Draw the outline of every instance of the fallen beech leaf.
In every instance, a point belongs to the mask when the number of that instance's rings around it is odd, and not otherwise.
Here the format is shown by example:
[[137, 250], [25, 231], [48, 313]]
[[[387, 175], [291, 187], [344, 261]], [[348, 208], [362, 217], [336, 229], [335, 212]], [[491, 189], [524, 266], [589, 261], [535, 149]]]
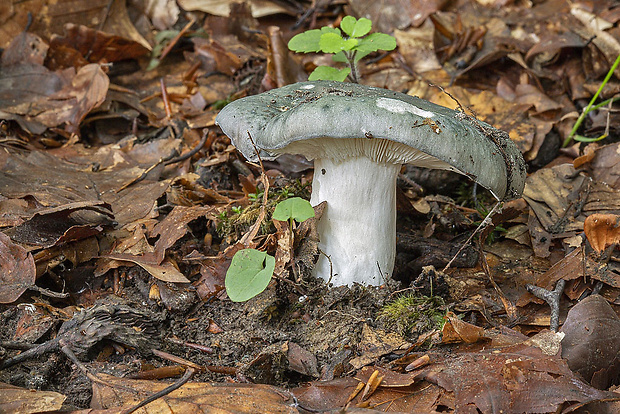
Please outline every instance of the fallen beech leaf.
[[601, 389], [606, 389], [620, 373], [620, 319], [613, 309], [601, 295], [591, 295], [574, 306], [569, 311], [565, 322], [561, 329], [565, 336], [562, 342], [562, 357], [567, 360], [569, 367], [580, 374], [595, 387]]
[[[150, 403], [148, 407], [148, 412], [153, 413], [244, 413], [253, 414], [259, 412], [274, 414], [293, 414], [299, 412], [293, 407], [292, 394], [280, 388], [259, 384], [235, 384], [187, 383], [180, 388]], [[169, 385], [163, 382], [142, 380], [130, 380], [119, 378], [104, 374], [99, 375], [108, 383], [117, 385], [113, 388], [93, 382], [93, 395], [91, 403], [91, 408], [98, 409], [113, 407], [127, 407], [135, 405], [146, 396], [160, 391]], [[128, 392], [127, 387], [138, 392]]]
[[189, 231], [188, 223], [210, 213], [213, 209], [196, 206], [187, 207], [183, 206], [175, 206], [172, 211], [166, 217], [166, 218], [157, 224], [150, 234], [151, 237], [161, 236], [156, 242], [154, 252], [159, 262], [163, 261], [166, 251], [171, 247]]
[[79, 69], [69, 84], [59, 91], [43, 100], [35, 103], [29, 113], [42, 112], [32, 118], [50, 128], [64, 123], [68, 132], [73, 133], [78, 133], [80, 123], [89, 112], [104, 102], [109, 86], [109, 79], [98, 64], [89, 64]]
[[172, 262], [165, 260], [160, 264], [153, 262], [154, 255], [135, 256], [127, 254], [113, 254], [103, 255], [99, 257], [135, 263], [144, 269], [157, 279], [165, 282], [174, 283], [190, 283], [190, 281], [174, 266]]
[[60, 410], [66, 397], [59, 393], [48, 391], [38, 391], [31, 389], [26, 389], [17, 387], [4, 383], [0, 383], [0, 413], [6, 413], [21, 414], [40, 413]]
[[368, 324], [364, 324], [362, 328], [362, 336], [360, 341], [359, 348], [362, 353], [359, 357], [353, 358], [349, 363], [354, 367], [358, 369], [364, 366], [374, 362], [384, 355], [400, 349], [407, 349], [411, 344], [407, 342], [399, 335], [395, 333], [389, 333], [379, 329], [371, 328]]
[[102, 62], [115, 62], [130, 59], [134, 59], [149, 53], [149, 49], [139, 42], [120, 36], [106, 33], [81, 25], [71, 23], [67, 23], [64, 28], [65, 33], [64, 36], [52, 35], [49, 46], [53, 49], [62, 47], [76, 49], [81, 56], [88, 56], [88, 61], [93, 63]]
[[461, 320], [453, 312], [448, 312], [446, 316], [449, 321], [443, 326], [442, 339], [442, 343], [452, 343], [459, 342], [472, 343], [476, 342], [482, 338], [484, 334], [484, 329], [480, 327]]
[[592, 214], [585, 219], [584, 226], [584, 232], [591, 246], [599, 253], [606, 249], [609, 246], [620, 243], [620, 215], [610, 214]]
[[519, 344], [501, 348], [487, 348], [478, 352], [444, 353], [437, 352], [430, 354], [432, 363], [418, 371], [420, 378], [436, 384], [453, 393], [456, 412], [476, 412], [476, 408], [484, 414], [491, 413], [548, 413], [555, 412], [567, 402], [589, 402], [615, 397], [615, 393], [595, 389], [582, 381], [570, 370], [565, 360], [558, 356], [545, 355], [538, 347]]
[[0, 231], [0, 303], [10, 303], [18, 299], [21, 295], [30, 286], [34, 285], [36, 277], [35, 263], [32, 255], [23, 248], [17, 245], [7, 236]]

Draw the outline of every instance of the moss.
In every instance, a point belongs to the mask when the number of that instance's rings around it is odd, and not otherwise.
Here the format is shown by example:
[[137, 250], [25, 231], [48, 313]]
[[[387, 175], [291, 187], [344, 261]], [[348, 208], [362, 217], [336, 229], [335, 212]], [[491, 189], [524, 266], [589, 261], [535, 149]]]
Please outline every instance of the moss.
[[379, 314], [379, 321], [385, 324], [385, 327], [390, 330], [395, 331], [405, 337], [414, 336], [435, 329], [441, 329], [445, 322], [444, 317], [447, 311], [447, 306], [441, 297], [437, 296], [430, 297], [419, 295], [409, 294], [400, 297], [384, 306]]

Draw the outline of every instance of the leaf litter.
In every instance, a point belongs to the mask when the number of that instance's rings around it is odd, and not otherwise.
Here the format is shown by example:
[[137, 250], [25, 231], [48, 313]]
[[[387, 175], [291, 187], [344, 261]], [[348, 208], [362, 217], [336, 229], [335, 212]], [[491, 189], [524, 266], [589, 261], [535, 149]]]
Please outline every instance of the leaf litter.
[[[351, 0], [345, 9], [371, 19], [378, 30], [395, 35], [399, 49], [383, 55], [375, 54], [359, 67], [364, 83], [408, 92], [448, 107], [461, 107], [510, 134], [531, 167], [523, 199], [508, 203], [476, 241], [461, 251], [449, 270], [441, 271], [492, 206], [485, 193], [442, 171], [438, 178], [406, 168], [398, 181], [399, 221], [395, 280], [377, 288], [359, 286], [330, 288], [310, 276], [318, 255], [316, 223], [324, 206], [315, 207], [316, 217], [299, 224], [269, 224], [276, 201], [261, 209], [261, 190], [281, 199], [302, 195], [311, 178], [311, 165], [291, 156], [264, 164], [267, 171], [244, 161], [213, 123], [219, 109], [229, 101], [300, 80], [330, 59], [289, 53], [285, 42], [300, 31], [341, 23], [340, 6], [300, 3], [243, 5], [221, 0], [207, 6], [189, 1], [164, 1], [151, 8], [140, 2], [90, 2], [85, 13], [75, 13], [81, 2], [50, 4], [41, 12], [28, 2], [2, 7], [0, 78], [0, 286], [0, 365], [0, 411], [24, 412], [89, 409], [117, 413], [167, 389], [176, 374], [176, 389], [152, 401], [147, 409], [181, 412], [322, 412], [348, 407], [345, 412], [613, 412], [618, 410], [620, 281], [618, 223], [620, 215], [618, 112], [614, 104], [589, 113], [580, 135], [609, 135], [601, 142], [562, 147], [575, 121], [620, 52], [620, 15], [613, 1], [572, 4], [549, 0], [530, 5], [505, 1], [425, 2], [387, 2], [378, 7]], [[227, 299], [224, 277], [236, 252], [248, 246], [275, 256], [277, 273], [263, 293], [241, 304]], [[560, 332], [548, 332], [551, 309], [525, 289], [528, 284], [551, 292], [562, 279], [566, 283], [556, 304]], [[601, 100], [614, 98], [620, 89], [617, 71], [602, 91]], [[148, 372], [160, 379], [134, 380], [129, 376]], [[231, 225], [231, 218], [245, 214], [246, 221]]]

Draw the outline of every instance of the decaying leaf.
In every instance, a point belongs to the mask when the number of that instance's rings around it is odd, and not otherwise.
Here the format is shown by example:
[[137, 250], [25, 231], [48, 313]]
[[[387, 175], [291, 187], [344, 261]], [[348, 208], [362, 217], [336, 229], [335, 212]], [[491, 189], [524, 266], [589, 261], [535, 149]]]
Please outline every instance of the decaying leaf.
[[362, 328], [362, 337], [359, 346], [359, 348], [362, 353], [359, 357], [353, 358], [350, 362], [353, 367], [358, 368], [377, 361], [380, 357], [394, 351], [408, 348], [411, 344], [407, 342], [398, 334], [384, 331], [379, 329], [373, 329], [368, 324], [364, 324]]
[[7, 236], [0, 231], [0, 303], [11, 303], [17, 299], [31, 286], [35, 283], [36, 273], [34, 260], [31, 254], [21, 247], [16, 244]]
[[67, 397], [59, 393], [50, 391], [40, 391], [22, 388], [3, 383], [0, 383], [0, 412], [7, 413], [19, 414], [42, 413], [60, 410], [66, 398]]
[[569, 368], [578, 373], [595, 387], [601, 389], [607, 389], [609, 385], [617, 379], [620, 374], [620, 319], [614, 310], [601, 295], [591, 295], [571, 308], [561, 329], [565, 336], [562, 342], [562, 357], [567, 360]]
[[453, 393], [456, 412], [474, 406], [483, 413], [508, 412], [520, 412], [553, 413], [566, 402], [588, 402], [599, 399], [614, 398], [614, 393], [597, 390], [576, 377], [561, 357], [545, 355], [541, 349], [523, 344], [497, 349], [486, 349], [481, 351], [452, 354], [430, 353], [431, 364], [417, 371], [421, 378], [432, 382]]
[[584, 223], [584, 231], [591, 246], [599, 253], [606, 249], [609, 246], [620, 243], [620, 216], [613, 214], [594, 214], [587, 217]]
[[[298, 412], [292, 405], [292, 395], [285, 390], [275, 387], [258, 384], [224, 384], [202, 383], [196, 382], [187, 384], [167, 395], [149, 404], [149, 410], [153, 412], [171, 412], [178, 413], [189, 412], [204, 413], [227, 412], [255, 414], [258, 406], [261, 412], [277, 414], [293, 414]], [[149, 395], [160, 391], [169, 385], [161, 382], [142, 380], [129, 380], [102, 374], [102, 379], [117, 386], [113, 388], [93, 382], [93, 396], [91, 407], [97, 409], [112, 407], [129, 407], [138, 403]], [[129, 392], [127, 388], [137, 391]]]

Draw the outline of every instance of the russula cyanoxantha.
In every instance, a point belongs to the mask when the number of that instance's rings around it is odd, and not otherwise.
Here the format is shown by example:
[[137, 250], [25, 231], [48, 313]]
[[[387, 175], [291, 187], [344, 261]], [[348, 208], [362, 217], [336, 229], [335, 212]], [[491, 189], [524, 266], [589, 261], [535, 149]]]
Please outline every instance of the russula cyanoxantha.
[[464, 114], [406, 94], [358, 84], [327, 81], [297, 83], [235, 101], [222, 108], [215, 121], [247, 160], [257, 161], [256, 151], [250, 139], [249, 134], [263, 159], [272, 159], [282, 153], [300, 154], [314, 161], [315, 168], [311, 200], [313, 206], [327, 200], [327, 206], [318, 224], [321, 251], [330, 257], [334, 269], [322, 254], [313, 273], [327, 281], [333, 273], [332, 284], [337, 285], [351, 285], [356, 282], [367, 285], [379, 285], [392, 273], [394, 266], [396, 238], [396, 215], [395, 196], [396, 180], [402, 164], [407, 163], [421, 167], [453, 170], [465, 175], [490, 190], [499, 201], [520, 197], [524, 186], [526, 171], [522, 155], [506, 133]]

